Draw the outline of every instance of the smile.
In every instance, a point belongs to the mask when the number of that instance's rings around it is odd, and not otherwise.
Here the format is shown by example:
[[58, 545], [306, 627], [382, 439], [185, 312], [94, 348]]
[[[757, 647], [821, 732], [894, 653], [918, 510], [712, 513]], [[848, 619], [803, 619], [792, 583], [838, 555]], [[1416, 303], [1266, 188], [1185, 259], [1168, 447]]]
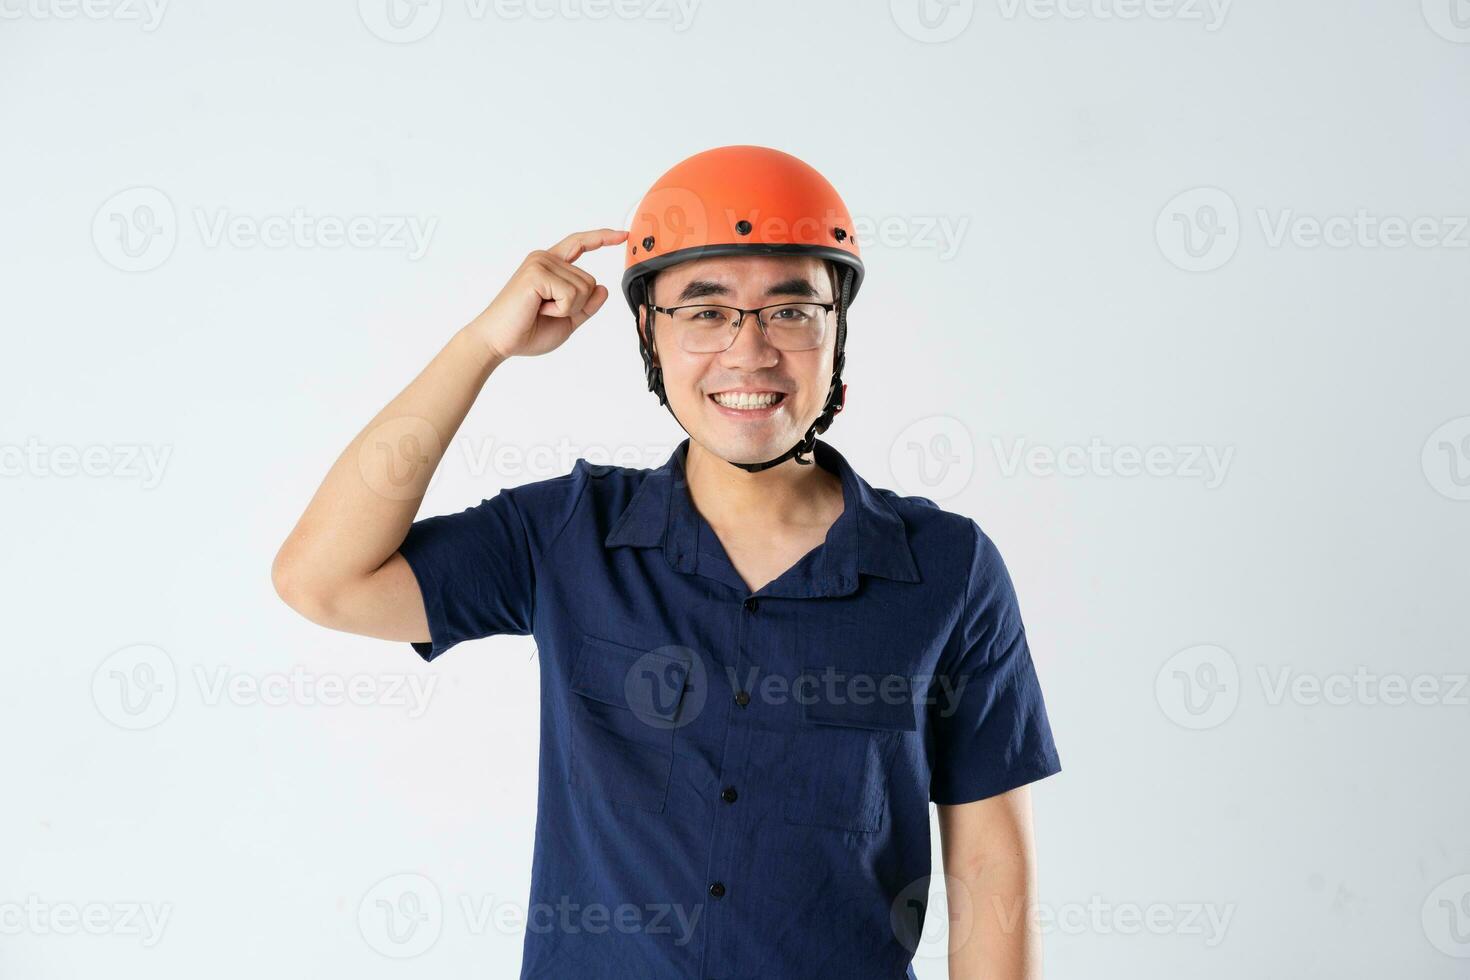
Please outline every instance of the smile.
[[729, 391], [713, 393], [709, 396], [717, 405], [728, 410], [747, 412], [758, 412], [773, 408], [784, 399], [786, 393], [770, 391]]

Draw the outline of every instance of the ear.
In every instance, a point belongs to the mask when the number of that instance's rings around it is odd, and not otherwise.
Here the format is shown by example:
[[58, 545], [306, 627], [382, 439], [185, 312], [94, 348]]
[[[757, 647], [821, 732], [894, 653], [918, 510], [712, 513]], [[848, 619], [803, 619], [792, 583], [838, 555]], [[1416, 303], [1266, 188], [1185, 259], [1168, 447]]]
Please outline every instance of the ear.
[[637, 308], [636, 327], [646, 346], [651, 349], [653, 365], [659, 366], [659, 352], [652, 344], [646, 329], [647, 321], [646, 322], [647, 310], [645, 304], [640, 303]]

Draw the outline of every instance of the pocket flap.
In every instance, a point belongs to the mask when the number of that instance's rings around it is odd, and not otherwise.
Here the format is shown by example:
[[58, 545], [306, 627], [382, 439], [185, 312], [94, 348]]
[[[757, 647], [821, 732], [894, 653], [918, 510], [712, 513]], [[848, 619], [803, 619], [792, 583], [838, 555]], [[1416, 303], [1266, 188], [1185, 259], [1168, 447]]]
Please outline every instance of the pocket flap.
[[834, 667], [803, 667], [797, 687], [801, 700], [803, 720], [809, 723], [899, 732], [918, 730], [910, 680], [903, 675], [859, 672]]
[[583, 640], [571, 682], [571, 689], [574, 693], [605, 703], [632, 710], [641, 717], [673, 721], [688, 678], [689, 664], [676, 656], [631, 647], [588, 635]]

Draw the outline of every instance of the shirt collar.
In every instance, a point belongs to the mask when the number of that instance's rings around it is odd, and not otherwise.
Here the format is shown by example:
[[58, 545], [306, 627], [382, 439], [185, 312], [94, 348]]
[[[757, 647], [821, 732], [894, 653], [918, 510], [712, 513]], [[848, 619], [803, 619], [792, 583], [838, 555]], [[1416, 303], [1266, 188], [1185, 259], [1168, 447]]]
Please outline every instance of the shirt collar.
[[[903, 520], [889, 502], [854, 471], [844, 456], [829, 444], [817, 439], [813, 455], [816, 463], [841, 477], [845, 509], [829, 531], [818, 560], [791, 577], [784, 574], [760, 590], [761, 594], [796, 596], [843, 595], [857, 590], [859, 573], [908, 582], [920, 582]], [[713, 536], [693, 505], [683, 472], [690, 440], [686, 436], [663, 465], [649, 472], [603, 541], [606, 547], [628, 546], [651, 547], [662, 544], [672, 566], [685, 573], [698, 571], [700, 535]]]

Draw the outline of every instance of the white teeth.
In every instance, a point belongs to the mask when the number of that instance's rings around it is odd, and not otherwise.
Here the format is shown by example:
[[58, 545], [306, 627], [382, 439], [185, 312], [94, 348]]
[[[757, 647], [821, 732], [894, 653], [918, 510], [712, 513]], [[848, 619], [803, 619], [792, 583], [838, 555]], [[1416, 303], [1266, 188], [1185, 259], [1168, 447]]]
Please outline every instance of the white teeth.
[[712, 396], [717, 403], [724, 407], [739, 409], [757, 409], [772, 406], [781, 396], [777, 393], [763, 393], [721, 392]]

